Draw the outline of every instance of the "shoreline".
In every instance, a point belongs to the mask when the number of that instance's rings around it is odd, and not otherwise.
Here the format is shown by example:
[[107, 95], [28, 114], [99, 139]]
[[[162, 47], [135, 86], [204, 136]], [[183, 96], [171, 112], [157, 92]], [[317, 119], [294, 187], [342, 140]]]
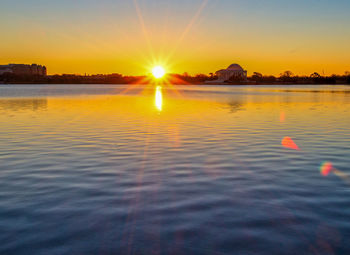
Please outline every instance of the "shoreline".
[[142, 83], [137, 84], [125, 83], [40, 83], [26, 82], [22, 82], [6, 83], [0, 82], [0, 86], [5, 85], [85, 85], [83, 86], [90, 85], [118, 85], [122, 86], [126, 85], [145, 86], [151, 85], [158, 86], [169, 86], [167, 85], [176, 86], [263, 86], [267, 85], [272, 86], [278, 86], [282, 85], [285, 86], [299, 86], [308, 85], [313, 86], [311, 85], [318, 86], [322, 85], [327, 86], [335, 86], [339, 85], [344, 86], [350, 86], [350, 84], [346, 83], [338, 83], [334, 84], [324, 83], [258, 83], [260, 84], [252, 83], [239, 84], [235, 83], [220, 83], [216, 84], [212, 83], [213, 84], [204, 83], [182, 84], [178, 84], [164, 83], [160, 84], [154, 83], [155, 84], [149, 83], [146, 84]]

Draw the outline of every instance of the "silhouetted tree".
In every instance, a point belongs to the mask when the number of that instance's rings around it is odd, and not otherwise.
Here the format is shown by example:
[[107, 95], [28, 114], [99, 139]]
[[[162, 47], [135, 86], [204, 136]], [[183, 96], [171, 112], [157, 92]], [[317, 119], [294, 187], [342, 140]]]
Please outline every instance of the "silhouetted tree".
[[280, 80], [284, 82], [294, 82], [298, 79], [294, 79], [296, 78], [292, 76], [295, 75], [290, 71], [285, 71], [285, 72], [280, 74]]
[[251, 78], [252, 80], [258, 83], [261, 83], [263, 80], [263, 75], [261, 73], [255, 72], [254, 72]]
[[317, 84], [322, 83], [323, 78], [322, 78], [320, 74], [316, 72], [315, 72], [311, 74], [310, 77], [312, 79], [313, 83]]
[[280, 74], [280, 77], [288, 77], [289, 78], [293, 76], [294, 75], [293, 72], [289, 71], [285, 71], [285, 72]]
[[348, 71], [345, 72], [346, 79], [346, 83], [349, 84], [350, 84], [350, 72]]
[[309, 76], [312, 78], [320, 78], [321, 76], [319, 73], [315, 72]]
[[271, 75], [272, 76], [264, 76], [263, 78], [263, 82], [266, 83], [272, 83], [276, 82], [277, 78], [276, 77]]
[[208, 80], [208, 76], [204, 74], [198, 74], [194, 77], [197, 82], [206, 82], [204, 81]]

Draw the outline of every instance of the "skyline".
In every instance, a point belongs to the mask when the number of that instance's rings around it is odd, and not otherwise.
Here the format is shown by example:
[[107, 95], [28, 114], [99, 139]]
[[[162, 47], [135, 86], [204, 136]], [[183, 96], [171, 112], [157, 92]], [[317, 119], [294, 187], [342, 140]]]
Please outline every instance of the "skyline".
[[171, 73], [180, 73], [187, 72], [191, 74], [214, 72], [234, 62], [239, 63], [247, 69], [250, 75], [254, 72], [275, 75], [287, 70], [299, 75], [309, 75], [314, 72], [329, 74], [342, 74], [350, 69], [350, 52], [347, 48], [350, 42], [350, 33], [347, 28], [350, 24], [350, 20], [347, 15], [350, 9], [350, 2], [343, 0], [333, 2], [324, 0], [296, 1], [269, 1], [217, 0], [173, 1], [137, 0], [125, 1], [117, 0], [85, 1], [79, 0], [72, 3], [66, 0], [60, 2], [36, 0], [30, 2], [22, 0], [12, 1], [4, 0], [0, 12], [0, 27], [3, 32], [3, 39], [0, 43], [0, 64], [15, 63], [45, 63], [50, 74], [75, 73], [83, 74], [106, 73], [122, 73], [126, 75], [141, 75], [149, 73], [153, 66], [162, 65]]

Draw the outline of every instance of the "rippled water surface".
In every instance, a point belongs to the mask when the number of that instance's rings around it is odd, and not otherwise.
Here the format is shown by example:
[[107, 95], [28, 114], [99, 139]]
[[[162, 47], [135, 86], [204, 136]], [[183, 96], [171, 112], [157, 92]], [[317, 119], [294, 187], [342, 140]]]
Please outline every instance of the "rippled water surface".
[[[180, 86], [172, 87], [81, 85], [0, 85], [0, 254], [251, 254], [350, 254], [350, 142], [350, 86], [220, 86]], [[324, 161], [334, 166], [329, 176], [321, 176], [320, 169]], [[284, 147], [281, 140], [288, 136], [300, 150]]]

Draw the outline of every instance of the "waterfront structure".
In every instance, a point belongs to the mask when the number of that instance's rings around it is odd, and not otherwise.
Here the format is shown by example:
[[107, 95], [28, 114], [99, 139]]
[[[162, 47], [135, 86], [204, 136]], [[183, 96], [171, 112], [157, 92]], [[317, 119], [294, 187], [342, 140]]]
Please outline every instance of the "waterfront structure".
[[9, 64], [7, 65], [0, 65], [0, 74], [11, 73], [17, 75], [33, 75], [46, 76], [47, 74], [47, 70], [45, 66], [34, 64], [30, 65], [22, 64]]
[[7, 65], [0, 65], [0, 75], [7, 73], [12, 73], [12, 69]]
[[247, 71], [242, 68], [239, 64], [231, 64], [227, 69], [223, 69], [216, 72], [218, 78], [217, 82], [218, 81], [224, 82], [232, 78], [236, 78], [244, 80], [248, 79], [247, 78]]

